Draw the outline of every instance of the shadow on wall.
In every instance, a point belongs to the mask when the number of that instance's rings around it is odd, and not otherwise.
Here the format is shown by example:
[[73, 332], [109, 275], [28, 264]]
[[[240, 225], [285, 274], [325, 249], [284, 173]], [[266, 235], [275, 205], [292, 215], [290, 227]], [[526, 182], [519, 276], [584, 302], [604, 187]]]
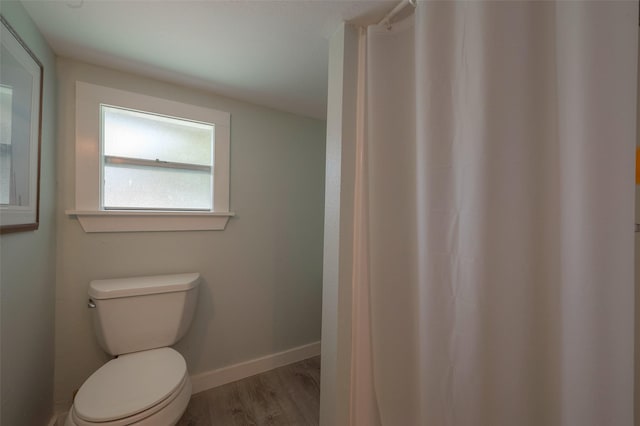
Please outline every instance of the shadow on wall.
[[[200, 282], [198, 288], [198, 295], [195, 313], [191, 324], [184, 337], [177, 343], [173, 346], [185, 357], [188, 365], [202, 365], [202, 358], [205, 352], [203, 348], [209, 334], [209, 330], [210, 324], [214, 321], [215, 313], [212, 294], [209, 283], [201, 276]], [[188, 371], [192, 375], [196, 372]]]

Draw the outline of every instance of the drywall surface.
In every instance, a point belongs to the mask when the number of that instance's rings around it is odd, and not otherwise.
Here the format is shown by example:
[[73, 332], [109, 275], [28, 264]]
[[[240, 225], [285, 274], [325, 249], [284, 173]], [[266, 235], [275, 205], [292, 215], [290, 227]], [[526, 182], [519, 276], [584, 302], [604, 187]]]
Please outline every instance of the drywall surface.
[[[87, 301], [87, 289], [90, 281], [96, 279], [197, 271], [203, 276], [196, 313], [190, 331], [176, 347], [185, 357], [191, 375], [231, 365], [319, 340], [321, 323], [322, 253], [324, 197], [325, 122], [284, 113], [135, 75], [59, 58], [58, 63], [59, 89], [59, 167], [57, 295], [56, 306], [56, 373], [55, 400], [58, 411], [69, 407], [73, 391], [108, 358], [99, 347], [93, 333]], [[65, 215], [64, 210], [74, 208], [75, 80], [226, 111], [231, 114], [231, 210], [236, 212], [224, 231], [117, 233], [84, 233], [76, 218]]]
[[320, 422], [321, 426], [339, 426], [349, 424], [351, 388], [352, 310], [353, 218], [356, 128], [356, 101], [358, 42], [357, 29], [344, 23], [331, 38], [329, 53], [329, 86], [328, 97], [325, 208], [325, 219], [323, 280], [321, 395]]
[[36, 231], [0, 235], [0, 397], [1, 401], [0, 425], [46, 425], [53, 412], [55, 263], [55, 205], [56, 181], [55, 177], [56, 115], [56, 71], [55, 56], [19, 2], [3, 0], [0, 4], [0, 12], [43, 64], [44, 74], [41, 155], [40, 226]]

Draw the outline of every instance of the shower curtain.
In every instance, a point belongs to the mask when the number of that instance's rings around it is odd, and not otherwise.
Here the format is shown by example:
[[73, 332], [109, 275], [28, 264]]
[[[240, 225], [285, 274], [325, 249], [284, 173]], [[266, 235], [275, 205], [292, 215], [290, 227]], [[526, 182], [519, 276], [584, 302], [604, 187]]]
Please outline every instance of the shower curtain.
[[361, 41], [361, 126], [357, 149], [354, 258], [354, 337], [351, 423], [356, 425], [415, 426], [631, 426], [633, 422], [634, 331], [633, 244], [638, 2], [457, 2], [419, 2], [413, 16], [388, 28], [369, 27]]

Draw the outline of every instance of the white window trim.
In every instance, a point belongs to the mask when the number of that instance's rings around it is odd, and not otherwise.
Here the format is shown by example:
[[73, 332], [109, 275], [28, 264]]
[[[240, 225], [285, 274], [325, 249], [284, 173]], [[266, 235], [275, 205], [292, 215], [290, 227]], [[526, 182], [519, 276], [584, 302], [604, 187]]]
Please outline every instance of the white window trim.
[[[187, 230], [223, 230], [233, 213], [229, 209], [230, 113], [197, 106], [76, 81], [76, 121], [75, 172], [76, 178], [75, 209], [66, 210], [66, 214], [76, 216], [86, 232], [180, 231]], [[209, 212], [183, 211], [105, 210], [101, 208], [100, 195], [101, 188], [100, 175], [101, 160], [100, 155], [100, 104], [108, 104], [135, 110], [211, 123], [215, 124], [214, 210]]]

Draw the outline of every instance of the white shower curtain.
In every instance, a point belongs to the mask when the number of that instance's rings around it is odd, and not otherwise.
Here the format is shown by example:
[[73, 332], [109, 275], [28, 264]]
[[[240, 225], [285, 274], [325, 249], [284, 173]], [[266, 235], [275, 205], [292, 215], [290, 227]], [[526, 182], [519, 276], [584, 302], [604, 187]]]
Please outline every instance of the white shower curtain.
[[633, 276], [634, 164], [636, 118], [637, 2], [459, 2], [419, 2], [414, 15], [388, 29], [371, 26], [365, 36], [366, 77], [366, 111], [360, 140], [356, 200], [354, 374], [352, 424], [398, 426], [632, 426], [633, 422], [634, 283]]

